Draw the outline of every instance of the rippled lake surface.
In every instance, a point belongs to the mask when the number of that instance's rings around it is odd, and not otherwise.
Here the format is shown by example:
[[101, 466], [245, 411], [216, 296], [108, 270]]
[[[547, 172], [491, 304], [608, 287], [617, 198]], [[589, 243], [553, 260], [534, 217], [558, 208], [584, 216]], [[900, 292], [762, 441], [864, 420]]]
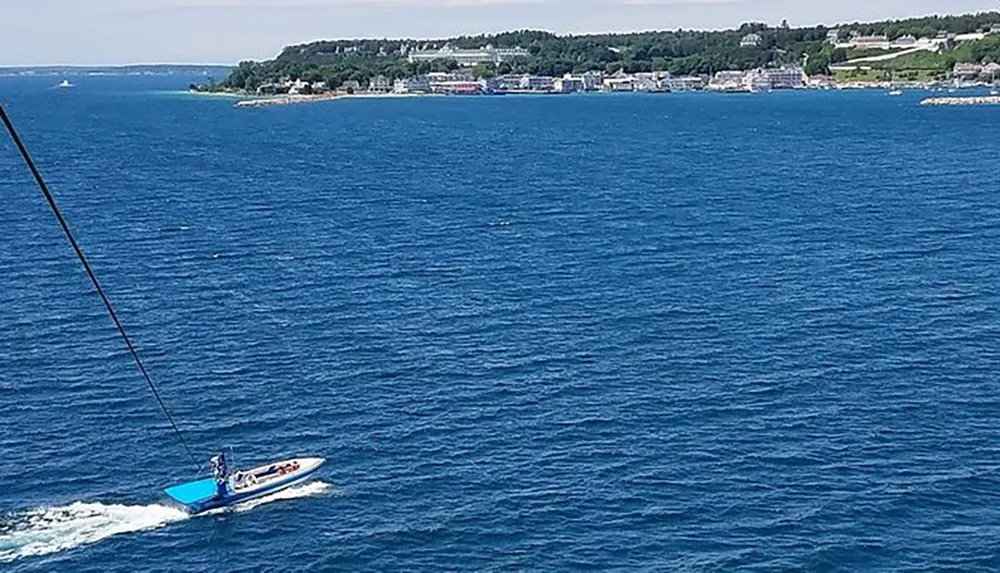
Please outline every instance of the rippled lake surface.
[[231, 445], [241, 466], [305, 454], [329, 459], [316, 480], [279, 498], [228, 513], [193, 518], [167, 505], [161, 489], [194, 476], [190, 462], [156, 406], [46, 204], [7, 139], [0, 150], [0, 567], [13, 571], [530, 570], [770, 571], [997, 570], [1000, 566], [1000, 376], [1000, 108], [919, 108], [920, 93], [891, 98], [883, 92], [385, 99], [237, 110], [231, 100], [165, 93], [189, 83], [187, 78], [79, 77], [73, 90], [54, 89], [59, 77], [0, 78], [0, 93], [198, 457]]

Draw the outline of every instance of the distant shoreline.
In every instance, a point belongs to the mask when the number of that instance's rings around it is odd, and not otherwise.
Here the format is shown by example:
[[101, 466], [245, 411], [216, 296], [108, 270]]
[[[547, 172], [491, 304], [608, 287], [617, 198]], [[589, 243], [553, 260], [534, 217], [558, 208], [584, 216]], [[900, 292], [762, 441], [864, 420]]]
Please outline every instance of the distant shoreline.
[[[355, 94], [331, 93], [304, 95], [287, 95], [257, 96], [227, 92], [200, 92], [191, 90], [182, 92], [187, 95], [220, 99], [236, 100], [233, 106], [239, 108], [284, 106], [344, 100], [434, 98], [449, 97], [447, 94], [425, 93], [359, 93]], [[774, 90], [770, 93], [813, 92], [826, 92], [889, 91], [890, 87], [883, 85], [854, 85], [823, 89], [810, 88], [789, 90]], [[584, 95], [615, 95], [614, 92], [597, 91], [568, 94], [552, 92], [522, 92], [507, 94], [452, 95], [451, 97], [486, 97], [526, 95], [533, 96], [544, 95], [551, 96]], [[722, 95], [756, 95], [750, 92], [732, 92], [713, 90], [689, 90], [673, 92], [673, 95], [683, 94]], [[894, 89], [900, 89], [912, 92], [925, 92], [944, 91], [939, 88], [935, 90], [922, 86], [894, 86]], [[641, 95], [647, 92], [618, 92], [618, 95]], [[671, 92], [649, 92], [653, 95], [670, 97]], [[961, 98], [939, 98], [943, 99], [963, 99]]]
[[252, 96], [230, 92], [216, 91], [216, 92], [192, 90], [178, 90], [173, 93], [181, 93], [188, 95], [207, 97], [243, 99], [251, 98], [255, 96]]
[[191, 92], [201, 95], [210, 95], [218, 97], [226, 97], [239, 99], [233, 107], [264, 107], [280, 105], [291, 105], [348, 99], [389, 99], [423, 97], [439, 97], [440, 94], [408, 94], [386, 93], [366, 93], [356, 94], [330, 93], [305, 95], [255, 96], [248, 96], [230, 93], [217, 93]]

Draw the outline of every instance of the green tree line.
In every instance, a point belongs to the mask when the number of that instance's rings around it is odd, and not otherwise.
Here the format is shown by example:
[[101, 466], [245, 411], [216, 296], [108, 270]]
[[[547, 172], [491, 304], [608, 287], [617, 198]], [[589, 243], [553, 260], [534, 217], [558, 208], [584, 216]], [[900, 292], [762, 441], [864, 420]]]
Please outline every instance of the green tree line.
[[[745, 69], [786, 64], [804, 64], [809, 74], [828, 72], [828, 66], [847, 60], [849, 55], [826, 41], [831, 28], [823, 26], [792, 28], [788, 26], [771, 27], [761, 23], [747, 23], [736, 29], [717, 31], [678, 30], [624, 34], [558, 35], [540, 31], [524, 30], [491, 35], [465, 36], [444, 40], [377, 39], [321, 41], [287, 47], [274, 59], [262, 62], [242, 61], [221, 85], [226, 87], [253, 90], [263, 83], [285, 77], [325, 83], [334, 88], [352, 80], [364, 84], [379, 74], [395, 79], [436, 71], [448, 71], [458, 66], [451, 61], [409, 63], [406, 56], [408, 50], [437, 49], [447, 44], [459, 48], [477, 48], [486, 45], [527, 48], [531, 56], [497, 66], [481, 65], [474, 70], [480, 77], [510, 73], [525, 73], [557, 76], [594, 70], [635, 72], [666, 71], [676, 75], [707, 74], [729, 69]], [[882, 34], [895, 38], [909, 34], [916, 36], [933, 36], [939, 32], [964, 33], [986, 30], [1000, 22], [1000, 11], [960, 16], [917, 18], [907, 20], [849, 24], [836, 27], [843, 38], [852, 32], [865, 35]], [[955, 50], [966, 50], [954, 57], [981, 61], [994, 57], [993, 43], [984, 48], [966, 48], [964, 43]], [[741, 40], [750, 33], [760, 35], [760, 43], [754, 46], [741, 46]]]

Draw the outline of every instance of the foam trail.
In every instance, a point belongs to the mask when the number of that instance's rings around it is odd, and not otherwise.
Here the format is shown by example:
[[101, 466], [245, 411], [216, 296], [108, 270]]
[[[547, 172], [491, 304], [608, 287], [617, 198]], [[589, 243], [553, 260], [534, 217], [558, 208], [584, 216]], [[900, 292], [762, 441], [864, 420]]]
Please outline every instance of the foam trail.
[[313, 481], [277, 492], [273, 494], [241, 503], [234, 506], [233, 510], [239, 512], [249, 511], [261, 505], [276, 501], [306, 497], [317, 495], [328, 492], [331, 488], [329, 484], [321, 481]]
[[185, 511], [162, 505], [148, 505], [136, 506], [77, 502], [66, 506], [43, 508], [6, 516], [0, 523], [0, 563], [7, 562], [26, 557], [44, 555], [98, 542], [111, 536], [158, 528], [190, 517]]
[[[76, 502], [66, 506], [43, 508], [4, 517], [0, 522], [0, 563], [8, 562], [27, 557], [45, 555], [94, 543], [118, 534], [131, 533], [158, 528], [194, 517], [181, 509], [159, 504], [137, 506]], [[331, 485], [320, 481], [312, 481], [228, 508], [222, 508], [198, 515], [217, 515], [231, 511], [240, 512], [249, 511], [261, 505], [276, 501], [306, 497], [325, 493], [331, 490]]]

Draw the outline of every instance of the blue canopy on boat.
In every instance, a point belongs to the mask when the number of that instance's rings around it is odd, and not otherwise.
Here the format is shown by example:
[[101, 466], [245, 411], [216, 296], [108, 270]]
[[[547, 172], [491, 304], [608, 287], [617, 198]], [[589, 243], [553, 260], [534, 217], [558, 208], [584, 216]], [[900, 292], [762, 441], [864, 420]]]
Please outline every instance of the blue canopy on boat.
[[169, 496], [178, 502], [187, 505], [203, 502], [212, 498], [217, 494], [217, 486], [214, 479], [205, 479], [200, 481], [189, 482], [168, 488], [165, 491]]

